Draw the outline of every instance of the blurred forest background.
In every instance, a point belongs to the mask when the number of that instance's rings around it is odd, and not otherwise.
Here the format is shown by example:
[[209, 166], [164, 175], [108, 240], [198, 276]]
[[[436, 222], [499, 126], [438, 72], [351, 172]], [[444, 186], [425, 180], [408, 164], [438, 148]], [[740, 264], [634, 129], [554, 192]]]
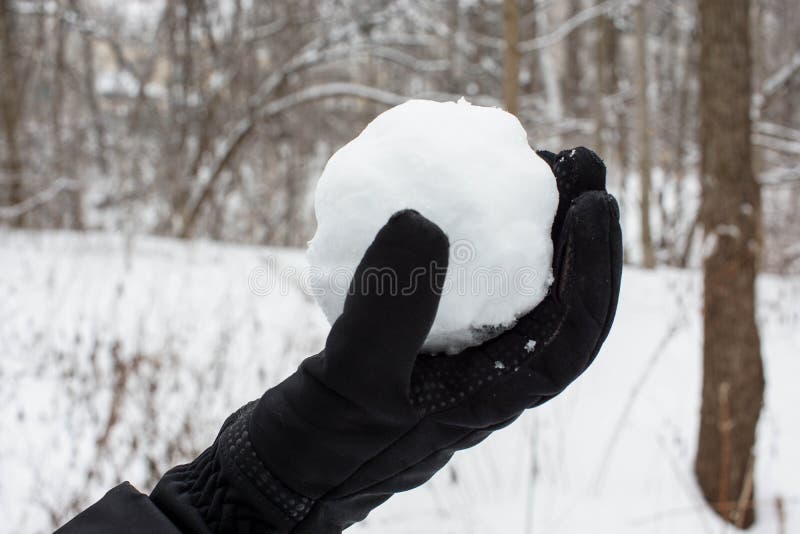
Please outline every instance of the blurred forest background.
[[[687, 353], [703, 380], [685, 423], [696, 479], [709, 508], [734, 527], [749, 527], [757, 510], [753, 445], [764, 395], [762, 345], [796, 367], [797, 306], [796, 279], [800, 267], [800, 6], [793, 0], [373, 0], [0, 0], [0, 315], [0, 376], [9, 386], [0, 396], [9, 405], [0, 418], [26, 439], [0, 441], [0, 459], [32, 454], [46, 424], [68, 426], [60, 455], [69, 482], [62, 493], [47, 493], [47, 470], [35, 472], [22, 493], [36, 495], [10, 524], [44, 530], [59, 525], [122, 476], [149, 488], [166, 466], [191, 457], [210, 441], [223, 415], [289, 370], [320, 344], [326, 328], [307, 297], [255, 303], [246, 286], [230, 288], [222, 273], [247, 279], [234, 260], [253, 266], [267, 246], [302, 248], [314, 232], [313, 189], [326, 160], [380, 112], [409, 98], [456, 100], [463, 95], [474, 104], [502, 107], [519, 116], [533, 147], [554, 150], [582, 145], [595, 149], [608, 164], [608, 188], [620, 200], [631, 294], [642, 314], [665, 328], [663, 340], [634, 338], [654, 352], [622, 402], [620, 425], [631, 417], [634, 398], [663, 354]], [[52, 402], [32, 417], [20, 391], [28, 384]], [[756, 302], [756, 273], [775, 277], [772, 305]], [[769, 502], [778, 529], [784, 529], [786, 510], [799, 503], [784, 496]], [[275, 358], [255, 372], [231, 354], [262, 352]], [[222, 310], [231, 300], [250, 312], [237, 323]], [[214, 326], [197, 342], [193, 313]], [[192, 404], [209, 401], [202, 421], [187, 419]], [[704, 289], [697, 289], [684, 269], [704, 269]], [[643, 333], [632, 313], [616, 331]], [[288, 265], [303, 263], [288, 249], [278, 254]], [[776, 335], [765, 316], [792, 328]], [[13, 492], [0, 486], [0, 502], [14, 503]], [[643, 300], [652, 297], [664, 307], [652, 311]], [[238, 244], [217, 249], [209, 241]]]
[[[2, 168], [0, 198], [2, 225], [31, 228], [103, 229], [184, 237], [203, 237], [249, 243], [302, 246], [315, 230], [309, 195], [326, 159], [383, 109], [411, 97], [447, 100], [464, 95], [476, 104], [506, 107], [518, 115], [536, 148], [594, 147], [608, 162], [611, 189], [628, 205], [625, 212], [647, 222], [627, 233], [630, 262], [685, 265], [698, 261], [698, 33], [696, 0], [634, 2], [630, 0], [518, 0], [515, 12], [505, 14], [503, 0], [249, 1], [184, 0], [115, 2], [95, 0], [3, 0], [0, 4], [0, 66], [2, 74]], [[764, 252], [761, 269], [796, 273], [800, 256], [800, 76], [800, 10], [794, 0], [764, 0], [752, 3], [752, 36], [755, 169], [764, 195]]]

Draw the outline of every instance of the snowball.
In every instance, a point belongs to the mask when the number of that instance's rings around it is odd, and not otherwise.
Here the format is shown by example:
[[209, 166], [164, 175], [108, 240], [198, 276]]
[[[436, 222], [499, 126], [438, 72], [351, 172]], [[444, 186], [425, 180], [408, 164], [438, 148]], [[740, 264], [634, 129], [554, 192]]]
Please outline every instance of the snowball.
[[310, 281], [321, 308], [331, 323], [341, 314], [350, 280], [368, 245], [394, 212], [411, 207], [441, 227], [451, 240], [448, 271], [437, 315], [423, 351], [453, 353], [480, 343], [514, 325], [516, 319], [536, 306], [544, 297], [551, 282], [552, 245], [550, 232], [559, 199], [555, 181], [549, 166], [529, 147], [524, 129], [514, 116], [497, 108], [474, 106], [462, 99], [458, 103], [412, 100], [380, 114], [357, 137], [331, 156], [317, 184], [315, 206], [318, 228], [306, 252], [314, 273]]

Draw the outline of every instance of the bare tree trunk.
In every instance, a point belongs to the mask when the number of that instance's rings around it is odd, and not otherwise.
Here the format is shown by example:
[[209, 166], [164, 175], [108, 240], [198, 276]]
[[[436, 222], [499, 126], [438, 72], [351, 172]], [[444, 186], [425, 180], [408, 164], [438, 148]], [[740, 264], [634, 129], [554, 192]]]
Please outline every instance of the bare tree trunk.
[[[563, 78], [563, 91], [564, 99], [572, 109], [572, 114], [577, 116], [581, 113], [578, 104], [580, 94], [581, 74], [583, 72], [580, 62], [580, 52], [582, 45], [582, 33], [579, 29], [569, 33], [565, 40], [565, 62], [566, 66]], [[573, 17], [581, 10], [581, 4], [580, 0], [569, 0], [567, 17]]]
[[601, 154], [604, 154], [604, 149], [605, 131], [607, 127], [606, 115], [604, 102], [607, 94], [608, 68], [604, 47], [606, 44], [604, 22], [605, 17], [599, 17], [595, 23], [596, 29], [594, 37], [595, 57], [594, 65], [595, 67], [595, 90], [593, 96], [593, 111], [595, 127], [594, 134], [594, 150]]
[[520, 54], [518, 49], [519, 39], [519, 11], [518, 0], [503, 0], [504, 39], [505, 45], [503, 67], [503, 100], [506, 110], [510, 113], [517, 115], [519, 110], [518, 104], [519, 96], [519, 72]]
[[[67, 36], [68, 32], [67, 17], [65, 13], [66, 5], [60, 5], [54, 30], [55, 49], [54, 53], [52, 85], [51, 113], [53, 146], [53, 180], [72, 176], [70, 171], [77, 166], [77, 155], [74, 149], [78, 144], [72, 142], [73, 152], [69, 152], [63, 136], [63, 113], [66, 94], [65, 87], [65, 81], [68, 77], [66, 60]], [[71, 206], [66, 209], [58, 209], [59, 225], [66, 227], [70, 226], [70, 216], [75, 216], [73, 193], [69, 192]]]
[[463, 44], [466, 39], [466, 31], [467, 21], [465, 15], [465, 11], [461, 4], [461, 0], [450, 0], [449, 4], [451, 32], [447, 44], [448, 57], [450, 57], [452, 62], [452, 69], [445, 81], [446, 85], [451, 92], [456, 93], [463, 91], [466, 67], [466, 59], [464, 55]]
[[652, 269], [655, 265], [655, 261], [650, 220], [651, 173], [652, 162], [648, 91], [647, 50], [646, 20], [644, 11], [645, 7], [644, 3], [640, 3], [636, 8], [636, 62], [637, 84], [637, 110], [639, 145], [639, 168], [641, 197], [640, 202], [642, 260], [644, 269]]
[[753, 494], [753, 474], [755, 431], [763, 400], [764, 384], [759, 335], [755, 319], [755, 282], [759, 249], [760, 191], [753, 172], [750, 107], [752, 62], [750, 47], [749, 0], [700, 0], [700, 106], [701, 180], [703, 191], [702, 222], [712, 249], [704, 261], [704, 324], [702, 409], [695, 472], [705, 498], [723, 519], [741, 528], [749, 527], [754, 521]]
[[82, 49], [84, 65], [84, 84], [86, 95], [87, 105], [91, 114], [92, 124], [96, 142], [96, 160], [99, 168], [103, 173], [107, 172], [106, 152], [105, 143], [105, 130], [99, 103], [97, 97], [95, 86], [96, 81], [95, 68], [95, 53], [94, 44], [90, 36], [84, 35], [82, 39]]
[[[563, 118], [563, 108], [562, 101], [561, 86], [557, 77], [557, 68], [555, 67], [551, 51], [549, 47], [543, 47], [538, 51], [539, 63], [539, 70], [541, 74], [545, 96], [546, 106], [546, 116], [549, 124], [556, 125]], [[548, 21], [547, 13], [544, 9], [540, 9], [536, 14], [536, 28], [537, 34], [545, 33], [549, 24]], [[554, 136], [552, 141], [555, 146], [560, 146], [562, 142], [561, 136]]]
[[[7, 183], [7, 193], [3, 201], [12, 206], [21, 203], [23, 199], [22, 176], [22, 163], [19, 150], [18, 127], [22, 102], [20, 91], [21, 81], [18, 75], [18, 55], [15, 31], [16, 20], [9, 0], [0, 0], [0, 69], [4, 73], [0, 79], [0, 117], [2, 121], [2, 130], [5, 141], [5, 151], [2, 167], [5, 175], [0, 178]], [[20, 214], [9, 221], [12, 226], [21, 226], [24, 221], [24, 215]]]
[[[595, 93], [595, 143], [596, 149], [605, 158], [609, 158], [609, 153], [612, 143], [608, 136], [609, 132], [621, 130], [620, 125], [613, 122], [616, 117], [612, 118], [607, 101], [618, 89], [617, 64], [617, 31], [610, 16], [600, 16], [596, 22], [596, 31], [597, 35], [596, 56], [597, 87]], [[599, 5], [603, 0], [596, 0], [594, 4]]]

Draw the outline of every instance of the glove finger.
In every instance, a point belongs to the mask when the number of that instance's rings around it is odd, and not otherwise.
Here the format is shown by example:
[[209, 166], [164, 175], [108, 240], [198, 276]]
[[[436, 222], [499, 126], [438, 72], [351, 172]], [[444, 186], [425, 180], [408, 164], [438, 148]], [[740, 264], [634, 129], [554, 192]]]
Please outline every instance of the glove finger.
[[326, 343], [325, 356], [326, 378], [335, 381], [339, 380], [369, 397], [384, 398], [390, 394], [406, 399], [411, 369], [435, 318], [447, 269], [449, 246], [448, 238], [439, 227], [414, 210], [403, 210], [392, 216], [365, 253], [353, 276], [342, 315], [334, 322]]
[[607, 335], [615, 314], [620, 286], [622, 263], [622, 248], [618, 206], [612, 195], [598, 191], [591, 191], [583, 194], [575, 200], [566, 218], [551, 295], [563, 313], [563, 318], [555, 336], [535, 354], [531, 364], [534, 374], [546, 377], [559, 391], [580, 375], [593, 360]]
[[556, 179], [559, 196], [559, 203], [550, 234], [555, 244], [560, 237], [566, 216], [574, 200], [586, 191], [605, 191], [606, 168], [602, 160], [590, 149], [583, 147], [579, 147], [562, 151], [556, 156], [546, 160], [550, 164]]
[[558, 155], [554, 153], [547, 150], [537, 150], [536, 152], [552, 169], [556, 160], [558, 157]]

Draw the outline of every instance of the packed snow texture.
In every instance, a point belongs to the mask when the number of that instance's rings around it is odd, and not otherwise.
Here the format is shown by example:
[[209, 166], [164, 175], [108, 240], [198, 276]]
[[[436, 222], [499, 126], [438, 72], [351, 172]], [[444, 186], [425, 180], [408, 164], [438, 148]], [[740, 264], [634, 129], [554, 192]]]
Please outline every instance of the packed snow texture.
[[411, 207], [441, 227], [451, 242], [447, 277], [435, 322], [422, 350], [453, 353], [479, 343], [513, 325], [516, 319], [536, 306], [544, 297], [551, 282], [552, 245], [550, 230], [559, 199], [552, 170], [528, 145], [526, 133], [516, 117], [497, 108], [474, 106], [462, 99], [458, 103], [412, 100], [380, 114], [359, 136], [331, 156], [317, 184], [315, 205], [318, 228], [308, 247], [308, 258], [313, 269], [311, 279], [319, 303], [331, 323], [341, 314], [350, 280], [368, 245], [394, 212]]
[[[102, 234], [0, 231], [0, 474], [0, 533], [48, 533], [124, 479], [148, 493], [166, 468], [189, 461], [211, 444], [226, 416], [293, 372], [300, 361], [321, 349], [327, 330], [326, 320], [298, 280], [306, 268], [301, 251], [146, 238], [129, 240]], [[702, 375], [702, 274], [665, 268], [646, 272], [627, 266], [616, 321], [593, 366], [557, 398], [527, 413], [474, 448], [459, 453], [425, 486], [394, 496], [347, 532], [357, 534], [506, 534], [547, 532], [559, 534], [731, 533], [704, 502], [693, 473]], [[755, 481], [757, 522], [748, 534], [800, 533], [800, 419], [796, 414], [800, 393], [795, 381], [800, 372], [800, 277], [761, 275], [758, 286], [758, 313], [767, 385], [756, 445]], [[285, 287], [269, 285], [271, 274], [287, 273]]]

